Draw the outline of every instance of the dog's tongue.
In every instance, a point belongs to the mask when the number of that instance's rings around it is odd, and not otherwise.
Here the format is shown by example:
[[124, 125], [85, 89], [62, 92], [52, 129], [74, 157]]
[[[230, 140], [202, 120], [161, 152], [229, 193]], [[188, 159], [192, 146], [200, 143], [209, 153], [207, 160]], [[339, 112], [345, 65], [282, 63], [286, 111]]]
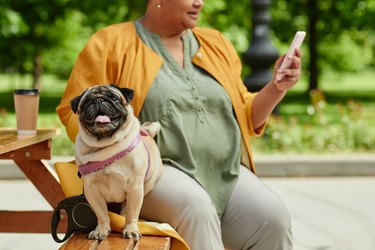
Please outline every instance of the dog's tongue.
[[96, 117], [95, 122], [102, 123], [108, 123], [110, 122], [110, 118], [108, 116], [102, 115], [100, 115]]

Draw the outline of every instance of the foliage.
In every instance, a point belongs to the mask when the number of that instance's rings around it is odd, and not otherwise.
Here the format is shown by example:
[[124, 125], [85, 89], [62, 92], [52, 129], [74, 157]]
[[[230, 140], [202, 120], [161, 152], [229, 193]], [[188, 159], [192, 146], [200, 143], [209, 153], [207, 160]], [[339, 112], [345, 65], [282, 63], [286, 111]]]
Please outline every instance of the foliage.
[[[347, 71], [353, 71], [357, 72], [366, 68], [375, 66], [373, 58], [375, 54], [375, 33], [372, 25], [375, 21], [375, 0], [346, 0], [342, 1], [326, 0], [324, 1], [316, 1], [317, 5], [317, 16], [318, 20], [317, 27], [318, 36], [316, 41], [319, 55], [318, 62], [322, 73], [327, 66], [332, 69], [344, 72]], [[314, 0], [274, 0], [272, 3], [272, 32], [276, 45], [290, 41], [291, 38], [296, 30], [310, 30], [308, 17], [309, 9], [309, 2]], [[305, 45], [311, 42], [308, 33]], [[308, 51], [305, 46], [304, 52]]]
[[374, 60], [374, 53], [373, 49], [375, 46], [375, 37], [372, 41], [371, 37], [365, 36], [364, 33], [357, 30], [344, 31], [335, 41], [325, 41], [321, 43], [321, 49], [320, 49], [322, 57], [321, 63], [321, 67], [327, 69], [333, 69], [337, 71], [344, 72], [357, 72], [362, 71], [366, 69], [373, 64]]
[[75, 9], [86, 15], [86, 19], [83, 23], [84, 27], [85, 26], [91, 27], [93, 30], [97, 30], [101, 28], [110, 24], [131, 20], [138, 18], [142, 15], [145, 9], [146, 5], [146, 1], [123, 0], [101, 1], [90, 1], [72, 0], [71, 2]]
[[96, 30], [111, 23], [120, 22], [132, 17], [139, 16], [145, 5], [145, 2], [116, 0], [108, 2], [104, 1], [53, 0], [46, 1], [42, 0], [2, 0], [0, 7], [0, 53], [2, 56], [0, 59], [0, 71], [10, 70], [22, 73], [32, 73], [38, 71], [37, 66], [38, 57], [45, 59], [40, 62], [46, 70], [66, 78], [70, 71], [77, 55], [90, 35]]
[[[323, 1], [307, 0], [273, 0], [270, 9], [272, 17], [270, 36], [273, 44], [281, 53], [285, 53], [295, 30], [310, 30], [308, 15], [311, 10], [308, 5], [312, 2], [317, 3], [317, 40], [319, 73], [321, 74], [321, 89], [326, 90], [323, 95], [318, 92], [308, 97], [300, 93], [307, 89], [303, 87], [299, 94], [290, 93], [279, 107], [281, 116], [271, 118], [265, 136], [253, 141], [256, 151], [264, 153], [273, 152], [339, 152], [346, 151], [375, 152], [374, 105], [368, 105], [374, 101], [375, 96], [361, 96], [355, 100], [354, 95], [358, 93], [370, 94], [369, 85], [363, 86], [363, 82], [373, 82], [375, 61], [375, 32], [373, 27], [375, 14], [375, 0], [344, 0], [340, 1], [328, 0]], [[45, 89], [42, 93], [40, 116], [37, 126], [48, 127], [54, 126], [62, 128], [62, 134], [54, 139], [54, 155], [72, 155], [72, 147], [54, 110], [59, 101], [67, 78], [78, 54], [91, 34], [95, 31], [109, 24], [135, 19], [141, 16], [147, 1], [121, 0], [105, 1], [53, 0], [0, 0], [0, 72], [11, 72], [12, 74], [1, 79], [0, 92], [0, 126], [15, 126], [11, 92], [4, 87], [4, 82], [9, 82], [8, 89], [12, 89], [17, 86], [25, 86], [25, 82], [30, 80], [29, 74], [24, 77], [12, 73], [29, 73], [33, 71], [35, 55], [40, 53], [45, 71], [61, 77], [62, 82], [48, 76], [41, 78]], [[250, 43], [252, 26], [251, 21], [252, 11], [251, 0], [206, 0], [199, 25], [217, 28], [231, 40], [240, 54], [246, 50]], [[343, 72], [362, 72], [353, 79], [345, 74], [333, 77], [327, 77], [327, 73], [332, 71]], [[310, 57], [309, 51], [310, 39], [309, 34], [303, 48], [305, 70]], [[347, 85], [349, 96], [340, 96]]]
[[79, 52], [93, 31], [92, 29], [88, 27], [82, 26], [83, 21], [87, 18], [80, 11], [71, 11], [67, 13], [66, 12], [67, 18], [58, 20], [56, 23], [56, 29], [50, 31], [58, 33], [63, 37], [69, 39], [61, 39], [61, 46], [56, 46], [52, 48], [46, 53], [44, 57], [43, 64], [47, 73], [52, 73], [62, 78], [63, 79], [67, 79], [73, 66], [77, 56]]
[[201, 16], [199, 21], [199, 25], [202, 26], [215, 28], [219, 30], [230, 39], [236, 48], [239, 53], [243, 52], [248, 48], [249, 44], [249, 40], [251, 28], [251, 17], [249, 14], [249, 10], [251, 9], [249, 0], [230, 1], [220, 0], [205, 0], [204, 5]]
[[[98, 29], [110, 24], [139, 18], [145, 10], [146, 1], [121, 0], [105, 1], [53, 0], [48, 1], [40, 0], [1, 0], [0, 5], [0, 71], [5, 72], [31, 73], [34, 69], [36, 55], [40, 53], [43, 59], [41, 62], [46, 72], [56, 74], [66, 80], [78, 54], [91, 34]], [[359, 72], [374, 66], [375, 49], [375, 33], [373, 27], [375, 12], [375, 0], [346, 0], [340, 1], [328, 0], [324, 1], [306, 0], [273, 0], [269, 9], [272, 17], [270, 32], [270, 37], [274, 46], [279, 49], [280, 53], [284, 53], [293, 35], [296, 30], [310, 30], [308, 16], [310, 12], [309, 4], [313, 2], [317, 4], [317, 35], [318, 63], [319, 69], [317, 73], [324, 74], [324, 70], [330, 70]], [[233, 43], [238, 52], [241, 54], [249, 47], [252, 27], [251, 18], [253, 14], [251, 5], [252, 1], [244, 0], [231, 1], [225, 0], [206, 0], [200, 20], [200, 25], [214, 27], [223, 32]], [[305, 69], [310, 58], [309, 51], [310, 36], [308, 35], [303, 48]], [[245, 72], [248, 70], [245, 64]]]
[[310, 101], [304, 105], [298, 105], [303, 111], [296, 113], [292, 112], [287, 114], [292, 107], [283, 106], [283, 110], [290, 109], [281, 116], [272, 116], [269, 122], [264, 136], [254, 141], [254, 147], [257, 152], [266, 153], [324, 153], [375, 153], [375, 122], [372, 118], [375, 114], [375, 106], [350, 98], [346, 99], [345, 102], [327, 102], [332, 97], [327, 97], [322, 91], [316, 90], [310, 91]]
[[[303, 78], [300, 84], [291, 90], [278, 107], [281, 116], [273, 116], [270, 120], [264, 136], [252, 140], [253, 147], [256, 153], [340, 153], [344, 152], [375, 153], [375, 106], [375, 86], [373, 82], [375, 71], [369, 71], [362, 74], [338, 74], [332, 73], [323, 75], [322, 79], [324, 88], [323, 92], [312, 92], [309, 97], [304, 94], [308, 84]], [[59, 120], [55, 110], [64, 89], [63, 81], [50, 75], [44, 75], [42, 80], [45, 87], [41, 94], [38, 127], [56, 127], [61, 129], [61, 134], [53, 139], [53, 144], [54, 155], [73, 155], [73, 146], [66, 135], [65, 129]], [[0, 127], [15, 127], [15, 120], [12, 96], [13, 85], [8, 83], [8, 75], [0, 75], [0, 82], [5, 83], [0, 85]], [[16, 81], [20, 83], [24, 82], [23, 78]]]
[[55, 22], [59, 19], [64, 17], [67, 1], [55, 0], [46, 1], [42, 0], [2, 0], [4, 16], [0, 26], [1, 34], [0, 50], [3, 57], [7, 59], [6, 67], [14, 67], [23, 72], [31, 72], [33, 69], [34, 59], [37, 54], [41, 54], [55, 46], [59, 46], [62, 39], [58, 32], [51, 32], [55, 27]]

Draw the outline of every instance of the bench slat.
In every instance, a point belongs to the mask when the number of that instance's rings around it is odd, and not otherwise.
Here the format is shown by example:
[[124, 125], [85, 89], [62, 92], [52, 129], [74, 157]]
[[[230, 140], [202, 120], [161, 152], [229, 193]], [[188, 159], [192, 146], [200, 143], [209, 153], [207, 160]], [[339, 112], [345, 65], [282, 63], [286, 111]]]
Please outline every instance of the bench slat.
[[99, 241], [97, 240], [92, 240], [87, 238], [87, 234], [78, 233], [74, 233], [59, 249], [60, 250], [80, 250], [78, 249], [87, 250], [95, 250], [99, 244]]
[[[123, 239], [121, 234], [110, 234], [106, 240], [100, 242], [96, 240], [91, 240], [87, 238], [87, 234], [76, 233], [68, 239], [60, 249], [61, 250], [99, 250], [122, 249], [132, 249], [133, 244], [132, 240], [127, 239]], [[138, 244], [138, 250], [169, 250], [171, 243], [171, 239], [168, 237], [143, 236]]]
[[[141, 250], [169, 250], [170, 248], [170, 239], [171, 238], [167, 237], [142, 236], [141, 240], [138, 243], [138, 249]], [[133, 244], [132, 240], [122, 238], [122, 235], [118, 234], [111, 234], [107, 239], [103, 241], [98, 245], [97, 250], [121, 249], [132, 249]]]

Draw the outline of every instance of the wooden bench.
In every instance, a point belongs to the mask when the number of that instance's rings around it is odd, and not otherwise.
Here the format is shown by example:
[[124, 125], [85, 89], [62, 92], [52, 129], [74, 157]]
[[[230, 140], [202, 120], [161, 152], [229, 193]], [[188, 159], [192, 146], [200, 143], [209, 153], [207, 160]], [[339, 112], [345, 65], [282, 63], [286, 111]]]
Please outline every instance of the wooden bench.
[[[75, 233], [58, 249], [63, 250], [98, 250], [121, 249], [133, 249], [133, 244], [132, 240], [127, 239], [123, 239], [121, 234], [110, 234], [106, 240], [102, 241], [95, 240], [91, 240], [87, 238], [87, 234], [79, 233]], [[169, 237], [143, 236], [142, 236], [141, 240], [138, 243], [138, 250], [170, 250], [171, 240]]]

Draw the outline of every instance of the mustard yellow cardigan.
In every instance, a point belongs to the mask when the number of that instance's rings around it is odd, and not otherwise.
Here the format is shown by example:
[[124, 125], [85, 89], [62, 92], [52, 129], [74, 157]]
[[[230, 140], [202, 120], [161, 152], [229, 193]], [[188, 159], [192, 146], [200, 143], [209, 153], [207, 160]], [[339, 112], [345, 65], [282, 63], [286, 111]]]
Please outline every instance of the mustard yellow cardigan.
[[[70, 101], [76, 96], [81, 94], [86, 88], [98, 84], [114, 83], [134, 90], [135, 94], [132, 104], [136, 116], [138, 116], [151, 85], [163, 63], [163, 59], [144, 44], [138, 36], [133, 22], [126, 22], [109, 26], [98, 31], [91, 37], [79, 55], [71, 74], [61, 101], [56, 110], [62, 123], [66, 126], [69, 137], [74, 143], [78, 128], [77, 116], [70, 109]], [[193, 63], [213, 76], [226, 90], [231, 100], [242, 135], [242, 163], [255, 172], [250, 142], [250, 136], [259, 135], [263, 132], [265, 125], [255, 131], [252, 124], [252, 103], [256, 93], [248, 92], [241, 78], [242, 65], [237, 53], [230, 42], [217, 30], [205, 28], [194, 28], [193, 32], [201, 47], [193, 59]]]

